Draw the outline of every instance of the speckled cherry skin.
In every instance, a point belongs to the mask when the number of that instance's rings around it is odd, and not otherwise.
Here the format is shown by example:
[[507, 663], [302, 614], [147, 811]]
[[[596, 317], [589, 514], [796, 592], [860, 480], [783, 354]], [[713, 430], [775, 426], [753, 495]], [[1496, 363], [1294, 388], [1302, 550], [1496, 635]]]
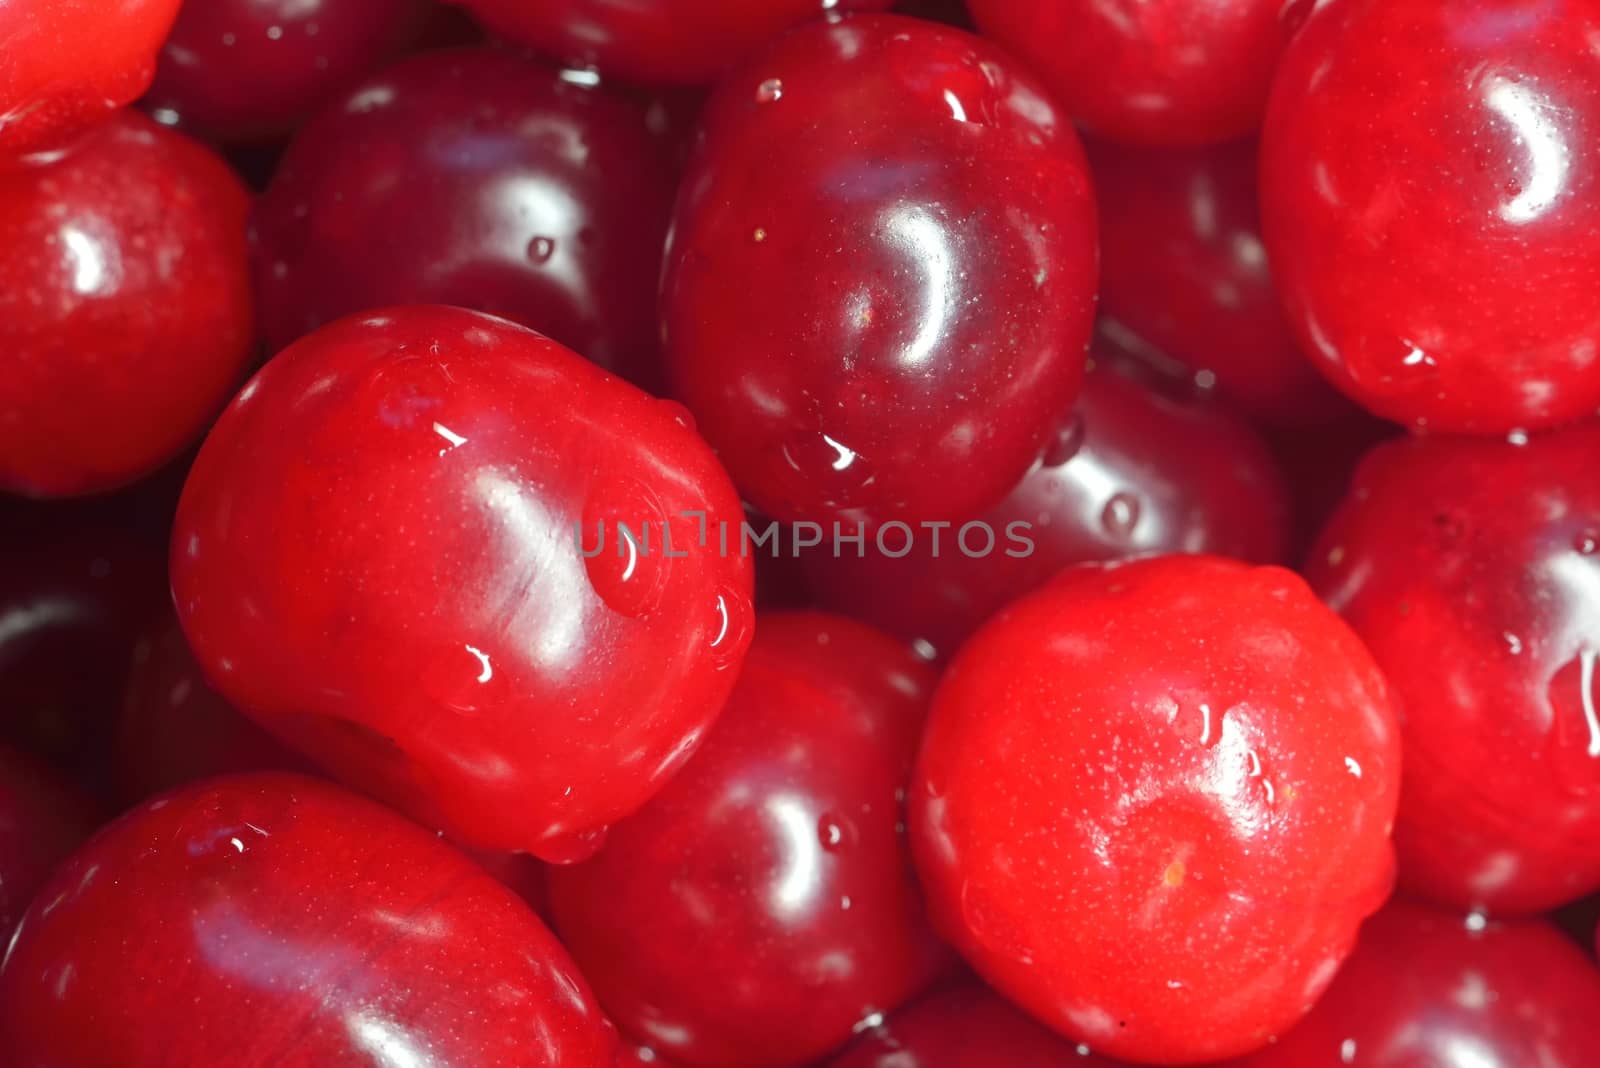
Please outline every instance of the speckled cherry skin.
[[1077, 136], [1031, 76], [992, 45], [961, 31], [896, 16], [864, 16], [803, 27], [723, 82], [708, 105], [699, 145], [680, 191], [669, 247], [662, 308], [670, 376], [749, 501], [776, 519], [817, 521], [962, 520], [997, 502], [1037, 456], [1079, 389], [1092, 316], [1097, 254], [1092, 191]]
[[874, 1012], [888, 1012], [935, 978], [948, 956], [927, 926], [903, 840], [902, 803], [934, 678], [931, 668], [903, 645], [858, 623], [821, 613], [764, 614], [728, 708], [693, 761], [651, 803], [613, 829], [606, 846], [592, 861], [549, 872], [555, 925], [618, 1028], [675, 1060], [698, 1066], [796, 1065], [826, 1053], [851, 1038], [853, 1027]]
[[838, 13], [889, 8], [891, 0], [651, 0], [466, 0], [460, 0], [496, 34], [542, 51], [577, 68], [593, 68], [627, 82], [648, 85], [709, 84], [788, 29], [823, 16], [826, 9]]
[[204, 1066], [311, 1068], [339, 1064], [529, 1065], [535, 1068], [609, 1068], [615, 1035], [601, 1017], [584, 982], [552, 934], [523, 903], [459, 852], [389, 810], [319, 780], [277, 772], [208, 780], [135, 808], [93, 838], [41, 888], [0, 969], [0, 1040], [16, 1068], [200, 1068]]
[[1297, 1027], [1257, 1054], [1229, 1063], [1228, 1068], [1584, 1068], [1600, 1062], [1600, 970], [1554, 929], [1543, 922], [1468, 924], [1461, 916], [1398, 900], [1372, 917], [1362, 929], [1360, 944], [1318, 1004]]
[[52, 869], [85, 839], [96, 826], [98, 813], [94, 802], [47, 766], [8, 746], [0, 745], [0, 929], [7, 937]]
[[138, 97], [152, 81], [157, 53], [177, 14], [181, 0], [18, 0], [0, 5], [0, 42], [5, 42], [0, 61], [0, 170], [15, 162], [16, 157], [57, 149], [80, 131], [105, 119], [116, 109]]
[[1600, 428], [1584, 427], [1538, 436], [1522, 448], [1505, 441], [1435, 438], [1403, 441], [1378, 448], [1361, 466], [1350, 494], [1312, 552], [1306, 573], [1314, 588], [1351, 623], [1388, 674], [1404, 707], [1406, 778], [1395, 834], [1404, 885], [1449, 905], [1515, 913], [1541, 911], [1600, 888], [1600, 723], [1595, 716], [1594, 666], [1600, 646], [1600, 498]]
[[[1600, 410], [1600, 309], [1590, 297], [1600, 273], [1600, 184], [1600, 68], [1588, 41], [1600, 32], [1600, 9], [1589, 3], [1528, 4], [1522, 0], [1428, 0], [1399, 4], [1376, 0], [1330, 0], [1312, 14], [1282, 61], [1262, 142], [1262, 210], [1267, 247], [1286, 307], [1305, 348], [1332, 382], [1377, 415], [1430, 430], [1494, 433], [1550, 426]], [[1395, 77], [1393, 43], [1407, 40], [1406, 77]]]
[[162, 49], [154, 80], [141, 103], [165, 121], [196, 135], [223, 141], [264, 140], [287, 133], [325, 102], [397, 53], [423, 30], [430, 10], [426, 0], [207, 0], [197, 0], [184, 4]]
[[1257, 421], [1278, 426], [1324, 425], [1351, 408], [1305, 357], [1282, 311], [1261, 240], [1257, 192], [1257, 151], [1253, 140], [1193, 149], [1126, 148], [1102, 141], [1086, 142], [1096, 184], [1102, 240], [1101, 310], [1115, 325], [1213, 385], [1217, 392]]
[[1093, 132], [1123, 142], [1153, 145], [1198, 145], [1240, 138], [1259, 128], [1276, 64], [1289, 36], [1290, 24], [1281, 17], [1286, 0], [1112, 0], [967, 0], [979, 29], [1036, 69], [1064, 109]]
[[[474, 847], [564, 859], [596, 848], [603, 828], [641, 805], [684, 762], [725, 701], [750, 636], [750, 560], [695, 545], [700, 522], [738, 524], [740, 503], [714, 456], [674, 410], [549, 340], [501, 319], [458, 309], [417, 305], [340, 321], [304, 339], [269, 362], [218, 421], [189, 475], [172, 536], [172, 581], [180, 619], [201, 666], [226, 699], [337, 775]], [[627, 558], [618, 522], [650, 541]]]
[[104, 122], [53, 162], [0, 170], [0, 415], [0, 491], [56, 497], [108, 490], [147, 474], [198, 438], [243, 374], [253, 337], [246, 237], [247, 194], [225, 164], [202, 146], [129, 110]]
[[1172, 556], [1114, 565], [1081, 565], [999, 615], [965, 645], [939, 685], [911, 796], [911, 841], [936, 925], [999, 990], [1049, 1025], [1107, 1055], [1145, 1063], [1192, 1063], [1248, 1052], [1287, 1028], [1312, 1004], [1353, 944], [1357, 927], [1388, 896], [1395, 868], [1389, 834], [1398, 793], [1399, 732], [1386, 683], [1355, 635], [1289, 571], [1200, 556]]
[[927, 642], [939, 656], [948, 657], [977, 626], [1011, 601], [1042, 586], [1068, 565], [1162, 552], [1203, 552], [1272, 564], [1285, 559], [1291, 512], [1287, 486], [1264, 442], [1249, 427], [1214, 404], [1174, 394], [1142, 380], [1115, 359], [1095, 357], [1077, 404], [1054, 443], [1001, 503], [977, 518], [996, 534], [993, 551], [984, 553], [988, 538], [980, 526], [962, 535], [962, 524], [940, 529], [937, 551], [930, 528], [912, 529], [908, 553], [906, 531], [883, 530], [884, 553], [870, 535], [861, 550], [842, 542], [836, 555], [830, 538], [801, 557], [815, 602], [871, 623], [908, 640]]
[[1114, 1068], [1116, 1063], [1095, 1054], [1035, 1022], [982, 984], [963, 982], [931, 993], [893, 1015], [887, 1022], [868, 1031], [844, 1053], [828, 1063], [827, 1068]]
[[368, 78], [297, 135], [258, 207], [253, 224], [256, 274], [265, 336], [275, 349], [342, 315], [389, 304], [445, 303], [487, 311], [538, 329], [600, 365], [638, 379], [659, 363], [655, 305], [661, 253], [675, 186], [669, 150], [647, 126], [644, 107], [607, 87], [575, 84], [528, 58], [489, 49], [460, 49], [415, 56]]

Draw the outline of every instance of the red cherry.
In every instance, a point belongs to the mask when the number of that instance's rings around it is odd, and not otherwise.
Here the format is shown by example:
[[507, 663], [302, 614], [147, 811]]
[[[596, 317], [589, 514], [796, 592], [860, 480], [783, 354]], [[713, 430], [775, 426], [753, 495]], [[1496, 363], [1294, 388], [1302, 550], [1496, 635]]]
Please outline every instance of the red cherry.
[[[0, 64], [0, 168], [15, 156], [57, 148], [75, 133], [99, 122], [116, 109], [138, 97], [151, 82], [157, 53], [177, 14], [181, 0], [28, 0], [0, 5], [0, 40], [3, 44], [3, 60]], [[13, 194], [0, 192], [0, 204], [11, 199]]]
[[0, 745], [0, 931], [10, 932], [54, 867], [89, 836], [96, 824], [95, 808], [89, 799], [47, 767], [6, 746]]
[[668, 255], [663, 304], [669, 367], [677, 388], [746, 495], [762, 512], [784, 520], [962, 520], [997, 502], [1037, 456], [1078, 390], [1093, 309], [1096, 251], [1092, 193], [1077, 136], [1029, 76], [990, 44], [963, 32], [905, 18], [872, 16], [804, 27], [720, 85], [707, 108], [700, 144], [681, 189]]
[[1280, 17], [1286, 0], [1146, 0], [1134, 4], [1073, 0], [967, 0], [978, 27], [1038, 70], [1066, 110], [1096, 133], [1124, 142], [1160, 145], [1193, 145], [1219, 142], [1246, 135], [1259, 127], [1276, 65], [1290, 32]]
[[643, 108], [607, 88], [577, 84], [524, 58], [482, 48], [419, 55], [374, 76], [305, 128], [292, 144], [255, 216], [256, 267], [265, 336], [275, 349], [340, 316], [388, 304], [447, 303], [488, 311], [538, 329], [606, 367], [641, 378], [656, 362], [655, 290], [674, 179], [668, 150], [647, 125]]
[[[980, 624], [1005, 605], [1044, 584], [1070, 564], [1162, 552], [1207, 552], [1266, 563], [1283, 559], [1289, 524], [1288, 490], [1264, 443], [1247, 427], [1212, 405], [1177, 399], [1132, 378], [1121, 369], [1096, 360], [1075, 410], [1043, 457], [1002, 502], [968, 525], [902, 530], [888, 526], [868, 537], [863, 548], [827, 542], [803, 556], [813, 595], [822, 603], [948, 655]], [[994, 547], [985, 553], [989, 531], [993, 531]]]
[[460, 0], [491, 29], [506, 38], [533, 47], [580, 68], [597, 68], [603, 73], [641, 84], [707, 84], [785, 31], [830, 11], [881, 10], [890, 6], [891, 0], [724, 0], [539, 0]]
[[1146, 1062], [1187, 1063], [1247, 1052], [1290, 1026], [1322, 991], [1353, 943], [1358, 924], [1388, 896], [1394, 870], [1389, 832], [1398, 793], [1399, 739], [1386, 683], [1358, 640], [1291, 572], [1205, 557], [1168, 557], [1115, 565], [1083, 565], [998, 616], [965, 646], [939, 686], [911, 797], [913, 847], [936, 923], [985, 978], [1047, 1024], [1105, 1054]]
[[1280, 427], [1324, 424], [1353, 409], [1323, 378], [1301, 351], [1280, 308], [1260, 236], [1257, 201], [1257, 153], [1253, 142], [1188, 150], [1122, 148], [1102, 141], [1088, 144], [1099, 200], [1103, 250], [1101, 308], [1113, 327], [1174, 360], [1254, 418]]
[[1546, 923], [1496, 924], [1439, 912], [1398, 901], [1375, 915], [1363, 928], [1360, 945], [1309, 1016], [1274, 1045], [1229, 1065], [1233, 1068], [1475, 1068], [1585, 1068], [1600, 1063], [1600, 1020], [1593, 1009], [1600, 1003], [1600, 971]]
[[963, 983], [926, 996], [868, 1033], [852, 1049], [829, 1063], [829, 1068], [1114, 1068], [1114, 1063], [1089, 1051], [1087, 1046], [1070, 1042], [1022, 1014], [1015, 1007], [978, 983]]
[[146, 475], [196, 439], [244, 372], [252, 338], [245, 230], [248, 196], [224, 163], [199, 145], [133, 112], [123, 112], [102, 124], [54, 161], [0, 173], [0, 491], [56, 496], [103, 491]]
[[[1600, 71], [1590, 41], [1600, 34], [1600, 8], [1588, 3], [1527, 4], [1524, 0], [1332, 0], [1318, 5], [1282, 61], [1263, 138], [1263, 217], [1268, 249], [1290, 317], [1306, 349], [1335, 384], [1376, 414], [1420, 428], [1489, 433], [1543, 427], [1593, 414], [1600, 404], [1600, 317], [1590, 294], [1600, 277], [1600, 184]], [[1394, 43], [1408, 41], [1405, 77], [1396, 77]]]
[[1600, 502], [1600, 428], [1588, 427], [1542, 436], [1525, 445], [1464, 439], [1410, 440], [1378, 448], [1360, 469], [1350, 495], [1321, 538], [1306, 571], [1310, 582], [1355, 628], [1390, 677], [1405, 709], [1406, 777], [1396, 832], [1403, 884], [1444, 903], [1509, 912], [1538, 912], [1600, 888], [1600, 693], [1594, 669], [1600, 647]]
[[[340, 321], [297, 343], [266, 365], [225, 412], [199, 454], [179, 507], [171, 549], [173, 586], [181, 621], [202, 667], [227, 699], [338, 775], [475, 847], [561, 858], [595, 848], [605, 826], [635, 809], [685, 761], [730, 690], [749, 637], [751, 578], [748, 558], [717, 550], [718, 524], [738, 529], [740, 503], [713, 455], [665, 402], [657, 401], [541, 336], [493, 317], [451, 308], [411, 306]], [[701, 519], [704, 512], [710, 545], [696, 546]]]
[[207, 0], [184, 4], [162, 50], [156, 76], [142, 104], [165, 123], [181, 125], [187, 132], [227, 141], [265, 139], [286, 133], [332, 96], [398, 52], [422, 31], [430, 10], [423, 0]]
[[933, 681], [931, 669], [902, 645], [860, 624], [820, 614], [764, 615], [727, 710], [694, 760], [655, 800], [612, 830], [606, 846], [592, 861], [548, 873], [556, 926], [619, 1028], [672, 1058], [699, 1065], [801, 1064], [843, 1043], [864, 1018], [887, 1012], [935, 978], [947, 956], [927, 927], [903, 844], [902, 802]]
[[614, 1040], [566, 953], [532, 912], [467, 858], [387, 810], [318, 780], [284, 773], [223, 778], [181, 790], [135, 809], [103, 831], [56, 872], [22, 922], [0, 969], [0, 1045], [18, 1065], [138, 1068], [179, 1065], [271, 1065], [294, 1068], [347, 1064], [512, 1064], [555, 1068], [602, 1068], [611, 1062]]

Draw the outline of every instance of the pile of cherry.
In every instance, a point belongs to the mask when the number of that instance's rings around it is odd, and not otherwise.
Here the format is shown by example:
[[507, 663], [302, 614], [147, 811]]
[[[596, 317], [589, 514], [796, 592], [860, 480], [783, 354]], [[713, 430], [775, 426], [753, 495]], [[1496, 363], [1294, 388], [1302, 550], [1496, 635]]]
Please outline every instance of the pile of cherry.
[[614, 1068], [1043, 1068], [1124, 1063], [1272, 1068], [1593, 1068], [1600, 1063], [1600, 417], [1600, 0], [967, 0], [612, 0], [69, 0], [0, 0], [0, 930], [0, 1065], [4, 1068]]

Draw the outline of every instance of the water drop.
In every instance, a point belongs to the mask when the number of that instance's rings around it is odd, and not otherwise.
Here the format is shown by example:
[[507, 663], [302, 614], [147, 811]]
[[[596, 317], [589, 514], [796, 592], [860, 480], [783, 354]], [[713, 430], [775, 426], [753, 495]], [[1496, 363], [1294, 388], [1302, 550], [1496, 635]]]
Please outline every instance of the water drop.
[[1547, 695], [1552, 713], [1552, 727], [1550, 738], [1557, 775], [1569, 790], [1586, 794], [1600, 788], [1600, 696], [1596, 692], [1596, 650], [1583, 649], [1552, 676]]
[[1574, 537], [1573, 549], [1581, 555], [1594, 555], [1600, 548], [1600, 533], [1593, 530], [1584, 530]]
[[1042, 458], [1042, 463], [1047, 467], [1058, 467], [1064, 465], [1073, 459], [1082, 448], [1085, 438], [1085, 425], [1081, 415], [1075, 413], [1062, 426], [1048, 444]]
[[[1208, 748], [1214, 747], [1220, 742], [1223, 731], [1224, 721], [1223, 711], [1210, 702], [1202, 700], [1185, 700], [1174, 697], [1164, 703], [1166, 717], [1169, 725], [1180, 737]], [[1253, 770], [1259, 770], [1259, 762], [1252, 751]]]
[[1101, 516], [1101, 524], [1106, 532], [1116, 538], [1124, 539], [1130, 537], [1139, 522], [1141, 508], [1138, 498], [1130, 493], [1117, 493], [1106, 503]]
[[539, 858], [553, 864], [564, 865], [578, 863], [591, 858], [603, 847], [607, 833], [606, 827], [547, 838], [541, 842], [537, 850]]
[[1507, 644], [1509, 650], [1512, 655], [1520, 655], [1523, 650], [1523, 643], [1519, 636], [1510, 632], [1504, 632], [1503, 638]]
[[855, 824], [849, 819], [830, 812], [824, 812], [818, 819], [818, 839], [823, 849], [831, 853], [837, 853], [855, 845], [859, 837]]
[[[709, 645], [716, 670], [725, 670], [741, 660], [751, 639], [753, 607], [748, 596], [736, 592], [730, 587], [725, 587], [716, 594], [709, 626]], [[713, 544], [705, 551], [715, 551], [718, 547]]]
[[695, 430], [697, 425], [693, 415], [689, 409], [681, 403], [670, 400], [660, 400], [656, 403], [662, 411], [681, 426], [691, 431]]
[[553, 239], [543, 236], [536, 236], [529, 243], [527, 247], [528, 258], [535, 264], [542, 265], [550, 261], [554, 253], [556, 244]]
[[775, 102], [781, 99], [783, 94], [783, 84], [780, 78], [768, 78], [757, 87], [755, 99], [758, 104], [767, 104]]
[[654, 491], [638, 481], [625, 476], [595, 486], [585, 506], [575, 545], [581, 553], [589, 581], [596, 594], [613, 610], [631, 618], [642, 618], [657, 610], [663, 601], [668, 572], [675, 558], [667, 556], [669, 545], [674, 555], [690, 550], [699, 536], [694, 519], [669, 520]]

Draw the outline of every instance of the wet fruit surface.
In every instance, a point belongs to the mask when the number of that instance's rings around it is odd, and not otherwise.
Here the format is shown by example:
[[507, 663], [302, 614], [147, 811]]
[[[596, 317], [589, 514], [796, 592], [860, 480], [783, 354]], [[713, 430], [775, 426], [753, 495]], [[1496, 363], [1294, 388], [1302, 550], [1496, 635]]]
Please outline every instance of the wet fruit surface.
[[724, 81], [711, 99], [676, 209], [662, 304], [670, 377], [749, 500], [775, 519], [829, 521], [962, 520], [995, 503], [1037, 457], [1078, 391], [1093, 308], [1096, 250], [1093, 198], [1077, 136], [1032, 78], [1004, 53], [961, 31], [898, 17], [868, 16], [804, 27]]
[[[1318, 6], [1287, 52], [1278, 76], [1263, 139], [1262, 204], [1267, 246], [1281, 292], [1305, 350], [1338, 387], [1377, 414], [1418, 428], [1489, 433], [1544, 427], [1600, 410], [1600, 312], [1588, 296], [1600, 275], [1600, 201], [1595, 180], [1600, 157], [1600, 71], [1589, 42], [1600, 30], [1600, 10], [1587, 3], [1531, 4], [1518, 0], [1422, 0], [1400, 4], [1376, 0], [1336, 0]], [[1407, 41], [1406, 77], [1394, 77], [1392, 42]]]
[[99, 814], [90, 800], [40, 762], [7, 746], [0, 745], [0, 929], [11, 931], [52, 869], [92, 832]]
[[928, 930], [904, 845], [902, 803], [933, 679], [932, 670], [901, 644], [860, 624], [821, 614], [764, 615], [729, 706], [690, 765], [651, 803], [612, 830], [605, 848], [589, 863], [551, 870], [550, 888], [556, 926], [619, 1028], [673, 1059], [696, 1065], [801, 1064], [847, 1041], [860, 1022], [892, 1009], [934, 978], [948, 954]]
[[1529, 913], [1575, 899], [1600, 885], [1600, 722], [1594, 665], [1600, 645], [1600, 491], [1591, 475], [1600, 461], [1600, 429], [1590, 427], [1538, 436], [1526, 444], [1465, 439], [1410, 440], [1382, 447], [1363, 462], [1350, 495], [1320, 539], [1306, 570], [1312, 584], [1355, 628], [1389, 676], [1405, 707], [1405, 782], [1396, 834], [1403, 882], [1412, 889], [1456, 906]]
[[369, 78], [297, 136], [261, 204], [254, 224], [256, 269], [265, 335], [275, 350], [338, 316], [388, 304], [445, 302], [505, 316], [555, 338], [597, 363], [640, 380], [650, 377], [656, 362], [655, 296], [673, 183], [668, 149], [650, 130], [640, 105], [606, 88], [577, 84], [530, 60], [486, 49], [462, 49], [415, 57]]
[[328, 784], [298, 776], [265, 774], [216, 779], [140, 806], [106, 829], [56, 872], [23, 922], [0, 971], [0, 1041], [19, 1065], [142, 1068], [179, 1064], [312, 1066], [365, 1063], [523, 1064], [545, 1068], [608, 1065], [614, 1039], [561, 946], [532, 912], [470, 860], [389, 811]]
[[1291, 573], [1207, 557], [1171, 558], [1075, 568], [991, 621], [963, 648], [938, 689], [911, 796], [912, 845], [936, 923], [986, 979], [1047, 1024], [1109, 1056], [1154, 1063], [1194, 1063], [1249, 1051], [1290, 1027], [1320, 994], [1354, 941], [1356, 928], [1387, 896], [1394, 876], [1389, 831], [1398, 794], [1399, 738], [1386, 684], [1355, 636]]
[[198, 438], [243, 374], [253, 338], [245, 232], [246, 193], [221, 160], [197, 144], [133, 112], [123, 112], [90, 132], [52, 162], [0, 170], [0, 491], [53, 496], [105, 491], [147, 474]]
[[280, 354], [243, 390], [207, 440], [186, 484], [173, 536], [171, 575], [181, 621], [205, 673], [228, 700], [337, 774], [472, 846], [566, 859], [595, 849], [605, 826], [636, 808], [684, 762], [726, 698], [749, 638], [751, 582], [748, 559], [697, 545], [701, 512], [710, 529], [740, 520], [739, 502], [714, 458], [675, 406], [651, 398], [554, 343], [505, 321], [457, 309], [413, 306], [341, 321]]

